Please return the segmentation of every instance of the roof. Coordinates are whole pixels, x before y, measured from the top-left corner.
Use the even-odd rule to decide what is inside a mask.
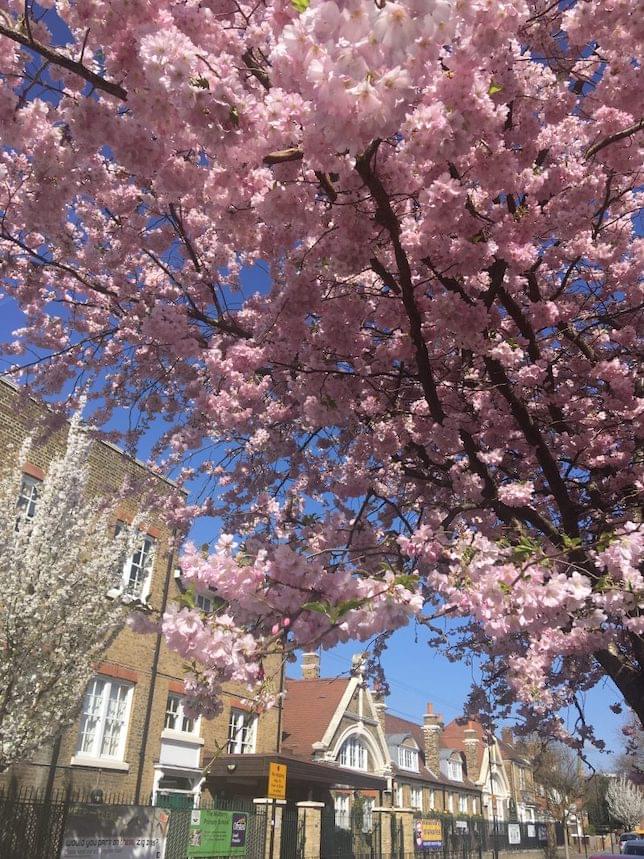
[[[443,786],[451,786],[473,790],[478,788],[467,778],[460,782],[454,782],[441,773],[436,773],[426,765],[424,749],[424,739],[421,725],[385,712],[385,733],[389,744],[393,744],[397,740],[410,736],[414,739],[419,748],[420,767],[418,777]],[[395,751],[390,745],[394,771],[412,778],[416,774],[398,766]]]
[[[441,746],[444,748],[454,749],[465,753],[464,730],[474,730],[479,741],[476,748],[476,761],[479,773],[483,760],[483,754],[486,747],[485,734],[484,730],[481,724],[472,720],[467,720],[463,718],[457,718],[448,723],[444,729],[441,738]],[[470,774],[478,776],[478,772],[475,774]]]
[[[332,679],[319,678],[298,680],[287,678],[285,684],[286,694],[284,699],[282,721],[282,747],[285,752],[310,759],[314,751],[312,747],[314,743],[321,741],[337,709],[350,681],[346,678]]]

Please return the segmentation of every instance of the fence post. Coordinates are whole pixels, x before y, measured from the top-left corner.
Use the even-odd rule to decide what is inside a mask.
[[[298,829],[301,825],[304,835],[304,847],[302,859],[319,859],[321,842],[321,818],[322,810],[325,806],[324,802],[306,801],[297,802],[298,816]]]
[[[264,832],[264,842],[263,849],[261,853],[262,859],[279,859],[281,848],[281,841],[283,808],[286,804],[285,800],[276,800],[269,798],[254,798],[253,802],[263,816],[265,821]]]
[[[398,815],[400,823],[402,827],[402,839],[403,855],[406,857],[413,857],[415,848],[414,833],[414,809],[410,808],[395,808],[394,811]]]

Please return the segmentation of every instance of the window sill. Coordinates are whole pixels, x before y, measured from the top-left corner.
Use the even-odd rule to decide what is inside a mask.
[[[204,739],[198,735],[165,728],[161,734],[161,738],[193,745],[204,745]]]
[[[74,755],[70,762],[71,766],[94,768],[92,769],[106,769],[125,772],[129,772],[130,767],[129,763],[112,759],[104,758],[98,758],[82,755]]]

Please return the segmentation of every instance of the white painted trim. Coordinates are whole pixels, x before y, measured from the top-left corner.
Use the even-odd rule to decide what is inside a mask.
[[[336,742],[330,755],[334,761],[337,761],[342,745],[350,738],[354,736],[362,740],[372,754],[374,759],[374,771],[383,773],[388,763],[388,758],[383,758],[382,751],[376,743],[371,733],[364,730],[364,726],[357,725],[348,727],[340,736]],[[339,769],[345,769],[357,772],[363,772],[363,770],[355,770],[349,767],[344,767],[338,762]]]
[[[358,677],[352,677],[349,681],[346,689],[321,740],[324,745],[329,748],[346,710],[353,696],[359,682]]]
[[[195,745],[203,746],[205,742],[203,738],[193,733],[177,731],[172,729],[164,728],[161,733],[161,738],[183,743],[189,745]]]
[[[105,769],[128,772],[130,767],[129,763],[106,758],[98,758],[90,756],[86,756],[81,754],[77,754],[72,757],[70,762],[71,766],[84,767],[99,769]]]

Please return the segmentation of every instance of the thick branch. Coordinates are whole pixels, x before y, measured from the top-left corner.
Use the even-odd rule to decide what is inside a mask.
[[[90,83],[95,88],[103,91],[123,101],[127,101],[127,91],[119,84],[109,81],[87,68],[80,61],[76,61],[32,38],[6,26],[0,21],[0,34],[37,53],[49,62],[66,69]]]
[[[629,127],[606,137],[594,144],[586,151],[585,158],[589,159],[606,147],[614,143],[629,137],[644,129],[644,119],[641,120]]]

